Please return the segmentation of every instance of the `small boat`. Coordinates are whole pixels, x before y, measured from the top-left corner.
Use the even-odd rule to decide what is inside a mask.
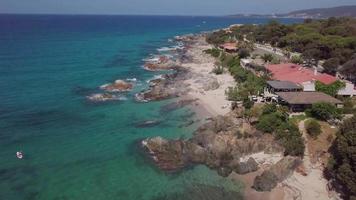
[[[23,153],[21,151],[17,151],[19,152],[16,152],[16,155],[18,159],[22,159],[23,157]]]

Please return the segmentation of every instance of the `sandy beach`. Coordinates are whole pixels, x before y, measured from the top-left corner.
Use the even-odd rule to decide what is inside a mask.
[[[228,87],[231,87],[237,85],[233,78],[227,70],[222,75],[217,75],[212,72],[215,66],[215,58],[203,52],[204,50],[211,49],[213,46],[205,42],[205,37],[199,37],[197,43],[190,48],[188,50],[186,54],[192,58],[192,62],[187,63],[183,63],[181,66],[189,70],[191,74],[193,74],[192,78],[185,80],[185,83],[190,85],[190,91],[182,98],[191,99],[198,99],[197,103],[194,109],[195,109],[198,115],[203,114],[207,117],[211,117],[219,115],[223,115],[227,114],[230,110],[230,102],[226,99],[225,92]],[[218,83],[218,88],[216,89],[207,88],[207,84],[216,83],[214,82]]]

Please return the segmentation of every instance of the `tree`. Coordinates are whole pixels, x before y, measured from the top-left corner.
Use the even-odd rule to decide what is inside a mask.
[[[309,119],[311,120],[306,121],[305,126],[307,132],[311,137],[315,139],[319,134],[320,136],[321,131],[321,127],[319,123],[314,119]]]
[[[317,103],[313,104],[311,109],[307,110],[308,115],[309,115],[317,119],[326,121],[327,120],[335,118],[339,118],[340,116],[337,109],[335,105],[329,103],[323,102],[319,102],[321,103]]]
[[[249,99],[251,98],[246,97],[248,98],[244,98],[243,101],[243,105],[245,109],[251,109],[253,107],[254,103],[254,102]]]
[[[340,64],[340,62],[339,58],[331,58],[327,60],[326,60],[323,65],[324,71],[329,74],[335,75],[337,71]]]
[[[239,58],[246,58],[250,56],[250,51],[249,50],[245,48],[241,48],[241,50],[240,48],[238,52]]]
[[[356,199],[356,168],[355,170],[356,156],[355,150],[356,148],[356,116],[346,120],[341,126],[336,138],[331,148],[331,157],[330,157],[327,169],[333,181],[342,186],[345,197],[344,199]]]

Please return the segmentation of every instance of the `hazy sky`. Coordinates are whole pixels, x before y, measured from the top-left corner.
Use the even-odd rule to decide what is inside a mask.
[[[283,13],[294,10],[301,9],[310,8],[329,7],[343,5],[356,5],[356,0],[0,0],[0,13],[45,13],[68,14],[146,14],[169,15],[223,15],[241,13]]]

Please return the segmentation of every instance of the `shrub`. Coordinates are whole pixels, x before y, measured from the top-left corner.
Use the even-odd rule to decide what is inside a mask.
[[[292,63],[297,64],[302,64],[303,63],[303,59],[299,56],[294,55],[293,57],[292,55],[291,61]]]
[[[285,150],[283,155],[300,156],[302,157],[304,154],[305,147],[303,138],[299,131],[297,126],[292,123],[288,122],[283,124],[274,132],[275,137],[281,144],[284,148]]]
[[[271,62],[273,60],[274,56],[271,54],[265,54],[262,56],[261,57],[264,61],[265,62]]]
[[[326,121],[330,119],[339,118],[340,116],[337,109],[335,105],[329,103],[321,102],[320,103],[316,103],[312,105],[312,108],[307,110],[307,114],[317,119]]]
[[[277,104],[273,103],[271,104],[266,104],[263,108],[262,114],[268,114],[273,113],[277,111]]]
[[[273,64],[280,64],[280,59],[276,58],[278,57],[273,57],[272,61],[270,62]]]
[[[321,131],[321,127],[319,123],[314,119],[309,119],[311,120],[306,121],[305,126],[307,132],[311,137],[315,139],[316,138],[317,138],[319,134],[320,136]]]
[[[254,102],[249,99],[251,98],[246,97],[248,98],[244,98],[243,101],[243,105],[245,109],[251,109],[254,104]]]
[[[203,51],[204,53],[209,54],[214,57],[218,58],[220,55],[221,50],[220,52],[220,50],[216,48],[211,48],[213,49],[208,49]]]
[[[236,87],[228,87],[226,91],[225,92],[226,97],[227,95],[227,100],[232,101],[239,101],[240,99],[240,97],[238,87],[234,86]]]
[[[219,66],[215,66],[212,72],[218,75],[223,74],[224,70],[222,66],[218,65]]]
[[[266,114],[262,115],[259,120],[259,121],[256,126],[257,129],[263,131],[263,132],[272,133],[283,124],[285,120],[284,116],[281,113],[277,112],[273,112],[275,113]]]
[[[318,91],[322,92],[331,96],[336,96],[339,90],[345,87],[345,83],[339,80],[338,80],[333,83],[328,85],[327,85],[319,81],[316,81],[315,87],[317,91]]]
[[[250,51],[249,50],[245,48],[241,48],[240,50],[239,48],[238,54],[239,58],[246,58],[250,56]]]

